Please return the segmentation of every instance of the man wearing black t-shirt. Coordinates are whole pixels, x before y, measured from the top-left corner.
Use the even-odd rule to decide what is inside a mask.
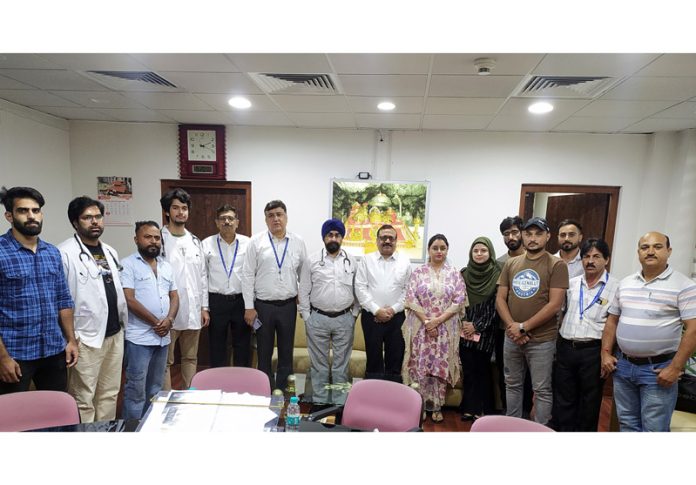
[[[75,302],[75,332],[79,341],[80,361],[70,370],[68,378],[68,390],[77,400],[82,422],[101,421],[115,419],[117,397],[120,389],[123,354],[123,328],[127,322],[127,307],[119,275],[120,265],[117,253],[113,248],[100,241],[104,228],[104,205],[100,202],[84,196],[71,200],[68,209],[68,217],[77,233],[59,245],[64,268],[71,294]]]

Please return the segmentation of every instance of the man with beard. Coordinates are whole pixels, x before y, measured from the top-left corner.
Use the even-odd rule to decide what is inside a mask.
[[[354,295],[353,285],[356,268],[355,259],[340,248],[345,232],[345,225],[339,219],[329,219],[323,223],[321,230],[324,247],[304,260],[300,274],[299,299],[299,311],[305,323],[308,349],[311,365],[310,371],[313,393],[312,400],[316,403],[328,403],[328,395],[329,373],[333,384],[349,382],[348,370],[354,337],[354,326],[358,309]],[[330,367],[329,363],[329,348],[333,350],[333,359]]]
[[[501,266],[510,258],[524,254],[525,251],[522,245],[521,232],[523,221],[519,216],[513,216],[509,217],[506,217],[500,224],[499,228],[505,244],[508,249],[508,251],[497,259]]]
[[[174,351],[178,340],[181,354],[181,371],[184,389],[188,389],[197,370],[199,337],[201,328],[209,324],[208,282],[207,273],[201,241],[185,228],[189,215],[191,203],[190,195],[181,188],[169,190],[160,200],[168,224],[161,231],[162,255],[172,266],[179,296],[180,307],[172,328],[164,385],[165,390],[171,389],[171,379],[170,368],[174,361]]]
[[[6,210],[5,217],[13,227],[0,237],[0,394],[23,391],[28,391],[32,379],[37,390],[50,390],[65,391],[67,387],[67,368],[74,366],[78,360],[78,348],[73,325],[73,304],[64,273],[59,250],[38,237],[42,228],[44,197],[36,190],[29,187],[15,187],[8,189],[2,188],[0,198]]]
[[[231,329],[234,366],[250,367],[251,363],[251,329],[244,320],[244,306],[240,276],[250,238],[244,235],[236,233],[239,223],[237,209],[228,204],[224,204],[217,209],[215,223],[220,233],[206,238],[202,244],[207,267],[210,311],[209,340],[211,367],[230,366],[230,359],[227,353],[228,334]]]
[[[582,227],[579,222],[571,219],[565,219],[558,224],[558,239],[559,251],[555,256],[559,257],[567,264],[568,268],[569,278],[572,278],[583,275],[584,271],[579,246],[583,239]]]
[[[407,288],[411,272],[410,260],[396,252],[397,242],[397,232],[393,226],[386,224],[381,226],[377,232],[376,245],[379,252],[371,252],[363,257],[356,272],[355,287],[356,295],[362,307],[361,322],[365,339],[367,361],[365,377],[402,382],[401,370],[405,352],[405,343],[402,333],[402,326],[405,319],[404,309]]]
[[[552,405],[552,365],[555,352],[557,332],[557,315],[563,302],[568,283],[568,267],[558,258],[547,252],[545,248],[550,236],[548,224],[543,218],[533,217],[524,224],[522,236],[526,251],[525,255],[509,259],[503,268],[498,281],[499,286],[496,298],[496,310],[506,326],[506,336],[504,344],[504,351],[507,415],[522,418],[522,391],[525,371],[529,368],[535,400],[535,421],[546,425],[551,417]]]
[[[567,306],[559,334],[554,368],[553,389],[553,427],[559,431],[597,431],[604,381],[601,377],[601,359],[600,354],[602,332],[608,316],[609,306],[613,299],[619,284],[618,280],[605,270],[610,258],[610,250],[608,244],[600,239],[591,238],[581,243],[580,254],[585,274],[570,279],[569,286],[566,297]]]
[[[68,218],[76,233],[58,246],[63,260],[63,266],[75,305],[74,324],[79,343],[80,360],[68,373],[68,391],[76,398],[82,422],[114,420],[116,416],[117,399],[121,383],[121,374],[123,355],[123,334],[121,330],[127,322],[128,311],[120,279],[118,253],[100,239],[104,230],[104,205],[99,201],[83,196],[72,200],[68,207]]]
[[[128,308],[128,320],[125,337],[125,363],[126,379],[124,391],[123,412],[123,419],[141,419],[151,398],[161,390],[165,373],[168,346],[170,342],[170,330],[178,311],[179,299],[171,265],[160,256],[161,246],[161,236],[158,224],[153,221],[136,222],[134,239],[138,251],[124,259],[121,279]]]

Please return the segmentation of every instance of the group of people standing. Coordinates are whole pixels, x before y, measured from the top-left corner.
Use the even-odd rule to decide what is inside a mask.
[[[218,233],[201,241],[186,228],[192,200],[182,188],[169,191],[160,200],[167,224],[161,228],[154,220],[135,223],[136,252],[120,261],[116,251],[101,240],[104,229],[104,205],[84,195],[69,202],[68,219],[76,233],[56,247],[40,239],[44,198],[34,188],[14,187],[0,194],[11,228],[0,239],[0,394],[28,390],[32,379],[37,389],[67,390],[76,398],[83,422],[114,419],[122,374],[125,367],[123,418],[141,418],[152,395],[171,388],[170,368],[179,342],[183,387],[188,388],[196,372],[200,329],[209,325],[211,366],[251,366],[251,336],[255,333],[258,368],[267,374],[273,388],[285,388],[293,367],[295,324],[298,311],[305,323],[315,402],[324,400],[326,385],[350,382],[349,367],[356,318],[360,312],[367,357],[365,377],[417,384],[433,422],[442,422],[447,388],[463,381],[462,419],[471,420],[494,411],[490,357],[495,353],[501,399],[507,415],[525,417],[533,407],[534,420],[561,430],[596,430],[604,379],[614,372],[614,392],[621,430],[667,430],[676,397],[676,380],[696,347],[696,283],[668,267],[669,238],[654,232],[640,238],[638,253],[643,270],[620,281],[608,274],[609,246],[599,238],[583,240],[581,223],[565,219],[558,228],[560,252],[554,256],[545,250],[551,234],[545,219],[508,217],[499,225],[508,253],[497,259],[491,240],[483,236],[472,241],[467,266],[459,271],[448,258],[449,240],[439,233],[427,241],[428,261],[415,269],[398,251],[399,231],[387,223],[376,231],[376,251],[357,259],[341,248],[346,229],[341,220],[329,219],[321,226],[322,249],[308,255],[303,238],[287,230],[287,206],[276,199],[263,208],[267,229],[251,237],[238,234],[239,217],[236,208],[223,204],[214,214]],[[275,346],[278,352],[275,373],[271,365]],[[232,339],[232,358],[228,354],[228,335]]]

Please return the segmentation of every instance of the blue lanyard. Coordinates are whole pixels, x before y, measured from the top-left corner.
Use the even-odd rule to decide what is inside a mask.
[[[580,284],[579,306],[580,320],[583,320],[584,313],[591,307],[598,302],[603,291],[608,281],[609,273],[606,273],[605,281],[601,282],[602,286],[588,306],[584,308],[584,294],[582,280]]]
[[[281,260],[278,259],[278,254],[270,233],[268,233],[269,241],[273,249],[278,268],[279,272],[278,270],[279,275],[280,275],[289,244],[289,239],[287,238],[286,246],[285,246]]]
[[[230,267],[228,272],[226,265],[220,242],[220,238],[218,235],[217,239],[217,243],[223,267],[228,280],[232,274],[237,255],[239,242],[237,238],[235,248],[233,259]]]

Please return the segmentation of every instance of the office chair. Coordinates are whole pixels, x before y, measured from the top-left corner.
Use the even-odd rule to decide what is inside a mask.
[[[494,415],[484,416],[476,420],[472,425],[470,431],[473,432],[554,432],[554,430],[544,425],[535,422],[520,418],[508,416]]]
[[[270,382],[268,376],[263,372],[256,369],[244,367],[218,367],[204,370],[197,373],[192,377],[191,387],[200,390],[221,390],[225,392],[247,393],[262,396],[271,396],[271,391]]]
[[[0,431],[4,432],[13,431],[26,431],[57,426],[80,424],[80,417],[77,404],[73,397],[67,393],[58,391],[36,390],[0,395]]]
[[[423,400],[417,391],[405,385],[396,382],[374,379],[357,381],[352,387],[343,406],[335,406],[318,411],[307,416],[310,421],[315,421],[334,414],[341,425],[353,428],[372,431],[376,429],[380,431],[421,431],[423,404]]]

